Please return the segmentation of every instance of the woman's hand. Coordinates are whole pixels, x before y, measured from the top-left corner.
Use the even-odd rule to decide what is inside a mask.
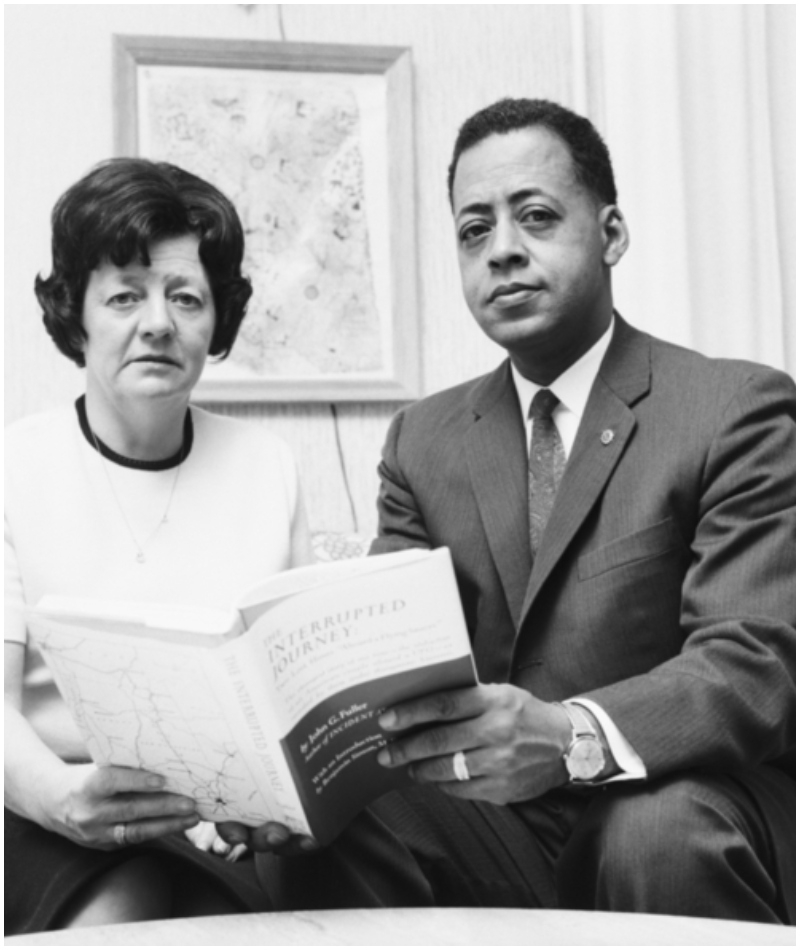
[[[233,846],[244,845],[255,852],[274,852],[285,857],[311,853],[319,849],[318,843],[309,836],[292,834],[288,828],[276,822],[268,822],[256,828],[252,828],[236,822],[225,822],[217,825],[217,830],[221,838]]]
[[[42,799],[41,804],[46,817],[45,826],[80,845],[101,850],[108,850],[139,843],[190,828],[199,822],[195,804],[190,798],[162,791],[166,782],[162,777],[143,770],[114,767],[100,768],[89,765],[66,765],[60,772],[56,789]]]
[[[99,769],[92,764],[67,764],[50,750],[22,714],[22,682],[25,654],[24,644],[5,642],[4,649],[5,804],[14,812],[83,846],[106,850],[140,842],[188,829],[199,822],[195,802],[185,797],[164,792],[165,781],[161,776],[141,770],[113,767]]]

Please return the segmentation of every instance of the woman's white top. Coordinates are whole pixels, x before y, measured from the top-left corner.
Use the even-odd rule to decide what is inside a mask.
[[[74,406],[24,420],[7,428],[5,446],[5,640],[27,644],[23,689],[23,712],[46,743],[64,759],[86,759],[85,748],[38,651],[28,640],[23,611],[46,594],[118,601],[136,601],[224,607],[233,607],[238,595],[274,573],[310,561],[310,546],[296,468],[289,448],[281,440],[256,425],[222,417],[191,407],[194,442],[176,477],[176,467],[153,471],[130,468],[103,458],[82,432]],[[144,550],[145,562],[139,563],[131,531]],[[169,503],[168,521],[156,529]]]

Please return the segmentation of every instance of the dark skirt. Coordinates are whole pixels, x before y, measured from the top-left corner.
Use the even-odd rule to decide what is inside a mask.
[[[242,912],[270,910],[270,905],[256,879],[253,856],[249,853],[234,863],[227,862],[220,856],[197,849],[183,835],[173,835],[145,844],[107,852],[82,847],[4,809],[5,862],[5,935],[9,936],[55,929],[62,914],[78,893],[96,878],[132,858],[143,854],[160,855],[173,874],[199,873]]]

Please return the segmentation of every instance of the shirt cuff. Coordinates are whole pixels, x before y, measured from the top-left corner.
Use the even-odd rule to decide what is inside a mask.
[[[603,730],[607,743],[616,763],[621,771],[609,778],[596,784],[607,784],[614,782],[646,779],[647,773],[643,762],[636,752],[605,711],[594,702],[584,698],[570,698],[569,703],[581,706],[593,714]]]

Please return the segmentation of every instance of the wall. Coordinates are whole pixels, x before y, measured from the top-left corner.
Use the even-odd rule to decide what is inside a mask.
[[[794,4],[696,4],[584,5],[590,114],[611,145],[623,208],[633,235],[632,246],[615,274],[615,300],[623,313],[634,314],[637,326],[714,356],[745,358],[795,371],[795,17]]]
[[[503,355],[478,332],[462,300],[444,178],[456,129],[466,115],[504,95],[550,97],[590,115],[605,136],[614,156],[623,209],[634,233],[631,250],[615,273],[615,297],[622,312],[644,329],[715,355],[755,358],[793,371],[795,355],[795,5],[670,4],[636,5],[460,4],[102,5],[7,5],[5,9],[6,75],[6,315],[5,384],[7,421],[63,402],[81,391],[82,377],[54,348],[42,330],[31,288],[35,272],[48,269],[48,215],[57,195],[112,149],[111,37],[113,33],[396,45],[411,47],[413,60],[416,247],[424,393],[433,392],[492,368]],[[375,528],[376,463],[395,404],[225,406],[218,410],[270,426],[292,444],[302,467],[312,526],[371,534]]]
[[[458,124],[474,110],[506,94],[542,96],[572,103],[571,23],[568,7],[551,5],[282,5],[161,5],[9,5],[5,9],[6,65],[6,283],[5,415],[7,421],[66,401],[82,390],[82,375],[57,353],[43,330],[31,288],[36,272],[49,270],[49,212],[58,195],[93,164],[112,153],[111,37],[113,33],[278,40],[282,29],[287,40],[409,46],[413,50],[418,270],[424,392],[430,393],[492,368],[503,355],[477,331],[461,297],[444,177]],[[223,406],[218,410],[270,426],[292,444],[301,463],[312,526],[344,531],[374,532],[375,470],[387,424],[397,406],[386,404],[336,406],[337,421],[330,406]]]

